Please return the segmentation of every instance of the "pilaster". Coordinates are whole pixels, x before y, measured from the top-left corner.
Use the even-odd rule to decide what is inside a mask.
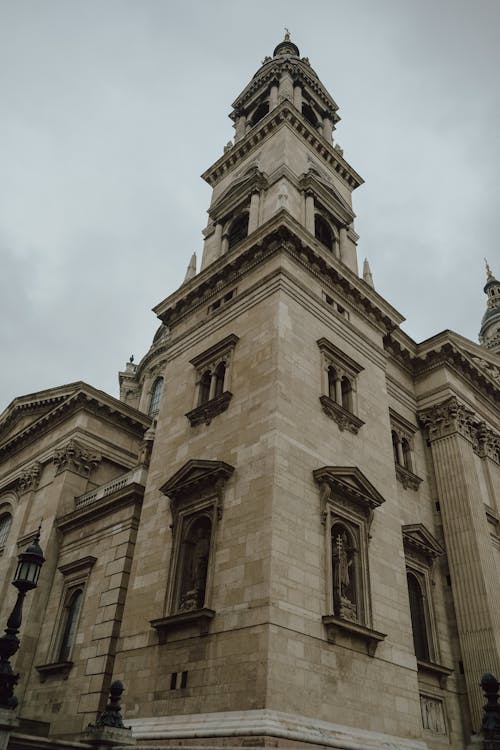
[[[482,699],[479,683],[482,673],[489,671],[498,672],[500,667],[500,610],[497,573],[484,506],[474,460],[474,444],[477,433],[477,423],[472,412],[453,397],[419,414],[426,429],[431,450],[453,590],[459,637],[468,692],[473,729],[477,731],[481,725]]]

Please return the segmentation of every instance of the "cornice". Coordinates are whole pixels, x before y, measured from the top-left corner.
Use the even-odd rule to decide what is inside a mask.
[[[82,383],[79,389],[59,403],[51,410],[19,432],[0,444],[0,457],[11,455],[37,440],[40,436],[71,415],[81,410],[87,410],[97,415],[117,422],[122,428],[126,426],[133,432],[142,437],[144,430],[151,426],[151,418],[135,409],[102,392]]]
[[[257,124],[249,132],[244,138],[238,141],[206,171],[201,176],[212,188],[243,159],[259,145],[270,132],[282,124],[286,124],[291,127],[301,136],[314,152],[333,168],[343,182],[352,190],[364,183],[363,179],[348,163],[334,147],[324,139],[304,117],[287,101],[283,101]]]
[[[176,324],[200,306],[208,303],[224,284],[235,283],[242,276],[277,252],[286,252],[328,286],[339,287],[343,296],[363,316],[368,318],[384,332],[391,331],[405,319],[376,292],[361,280],[340,261],[329,254],[286,210],[282,209],[271,219],[254,232],[233,251],[220,257],[188,283],[155,307],[154,311],[163,322],[170,327]]]

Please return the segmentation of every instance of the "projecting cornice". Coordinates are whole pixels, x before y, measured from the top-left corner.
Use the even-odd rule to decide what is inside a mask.
[[[310,123],[287,101],[283,101],[256,125],[250,131],[244,138],[240,140],[207,170],[202,174],[202,178],[213,187],[245,158],[257,148],[270,132],[281,126],[286,125],[294,130],[324,162],[333,168],[345,185],[352,190],[363,184],[363,179],[348,163],[334,147],[320,135]]]
[[[201,305],[206,305],[220,290],[225,284],[234,284],[242,276],[277,253],[287,253],[298,263],[304,266],[326,286],[337,290],[363,317],[367,318],[384,333],[391,331],[405,319],[374,290],[331,254],[283,208],[271,219],[254,232],[234,250],[220,257],[153,309],[157,316],[170,328]]]
[[[396,329],[384,338],[384,348],[397,362],[415,378],[424,377],[439,368],[445,366],[455,371],[473,387],[481,392],[491,401],[498,404],[500,397],[500,360],[495,355],[452,331],[446,330],[418,344],[400,330]],[[499,360],[497,365],[494,360]]]
[[[53,408],[48,409],[39,417],[22,429],[6,438],[0,445],[0,456],[4,457],[15,453],[34,441],[76,412],[83,410],[88,411],[108,421],[114,422],[122,429],[127,429],[135,435],[142,437],[144,432],[151,424],[151,419],[146,415],[101,391],[94,388],[82,382],[78,382],[54,391]],[[16,399],[5,412],[8,420],[10,409],[15,410],[18,402],[23,403],[28,410],[28,401],[24,404],[23,399]],[[32,394],[29,398],[35,406],[40,394]],[[46,392],[42,392],[43,398],[43,403],[47,403]],[[64,397],[59,397],[61,389],[64,393]],[[74,388],[68,393],[70,387]]]

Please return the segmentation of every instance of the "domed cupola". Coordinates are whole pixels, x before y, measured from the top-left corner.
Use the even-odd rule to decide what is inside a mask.
[[[274,50],[273,55],[275,57],[289,55],[293,55],[300,59],[300,55],[299,48],[295,44],[291,42],[289,30],[286,30],[285,36],[283,41],[278,44]]]
[[[484,287],[484,292],[487,296],[487,309],[482,320],[479,336],[480,343],[488,349],[497,354],[500,354],[500,283],[494,276],[487,262],[486,261],[487,281]]]

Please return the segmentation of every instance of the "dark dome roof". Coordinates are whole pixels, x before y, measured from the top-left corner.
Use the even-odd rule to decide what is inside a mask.
[[[274,50],[273,55],[275,57],[283,55],[292,55],[300,57],[300,53],[299,49],[295,44],[291,42],[288,34],[286,34],[284,41],[278,44]]]

